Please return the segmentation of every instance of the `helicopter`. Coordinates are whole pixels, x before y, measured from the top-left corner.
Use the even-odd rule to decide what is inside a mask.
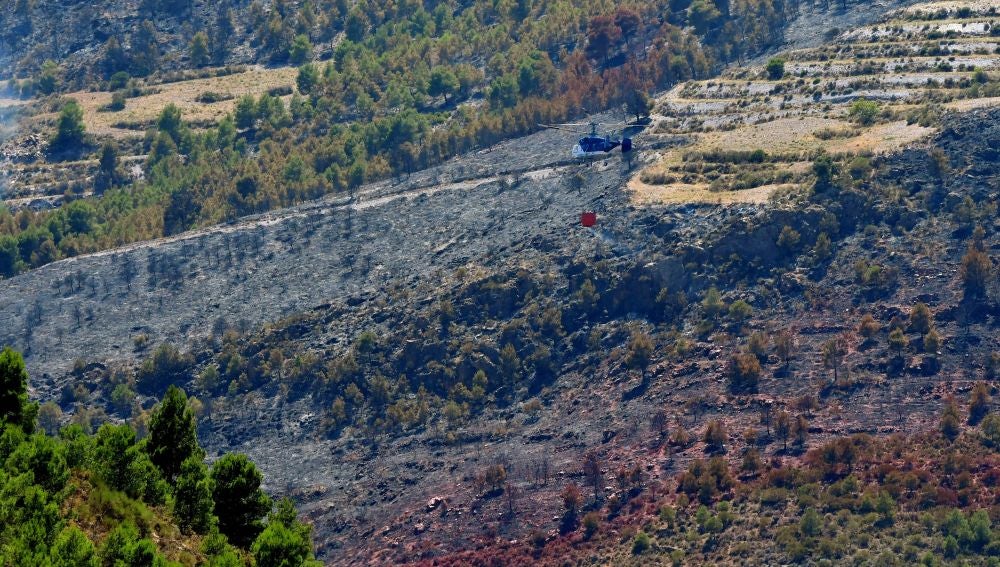
[[[598,122],[591,122],[587,124],[559,124],[553,125],[541,124],[537,126],[545,128],[571,132],[584,135],[572,149],[571,153],[574,158],[586,158],[603,156],[621,145],[622,152],[630,152],[632,148],[632,138],[625,137],[619,140],[609,134],[602,137],[598,133]],[[573,129],[587,125],[591,126],[589,132]]]

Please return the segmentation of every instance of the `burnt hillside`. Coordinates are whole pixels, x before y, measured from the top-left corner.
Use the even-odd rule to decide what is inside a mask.
[[[334,562],[376,553],[391,563],[424,548],[431,554],[470,546],[483,534],[473,525],[519,537],[531,528],[550,529],[565,475],[575,479],[583,453],[596,450],[607,468],[638,462],[650,479],[668,480],[706,448],[700,441],[705,424],[719,419],[732,435],[726,452],[738,456],[746,447],[738,432],[759,425],[763,409],[803,416],[809,424],[802,449],[851,433],[919,432],[933,426],[947,396],[961,394],[988,374],[989,355],[997,350],[995,288],[982,303],[963,299],[959,265],[976,225],[986,228],[981,247],[996,256],[996,161],[987,159],[996,133],[997,110],[947,116],[940,135],[927,144],[877,161],[870,177],[840,180],[811,195],[798,213],[761,207],[631,209],[600,185],[587,184],[604,224],[597,232],[573,228],[572,195],[553,178],[525,179],[499,193],[488,184],[462,194],[467,204],[478,195],[511,199],[536,198],[532,186],[547,187],[548,202],[502,216],[520,220],[529,208],[540,220],[509,228],[512,240],[493,251],[464,248],[460,239],[442,239],[443,254],[470,253],[426,279],[409,272],[384,275],[380,289],[348,295],[257,331],[242,331],[236,321],[217,323],[212,340],[190,343],[191,358],[176,359],[191,389],[205,402],[202,433],[210,448],[239,447],[261,463],[272,487],[295,495],[315,525],[324,558]],[[65,376],[88,389],[63,396],[66,412],[105,399],[130,371],[104,361]],[[515,503],[518,522],[505,520],[506,500],[492,498],[476,478],[497,464],[504,466],[507,482],[537,506]],[[750,351],[761,365],[755,388],[734,389],[731,356]],[[914,304],[926,302],[941,346],[928,352],[925,333],[909,322]],[[138,370],[131,381],[143,396],[153,394],[176,370]],[[838,219],[829,256],[816,253],[817,224],[830,231],[830,214]],[[781,251],[775,244],[786,226],[800,234],[797,251]],[[420,510],[432,496],[446,500],[452,513],[440,518]],[[899,352],[892,351],[886,337],[898,326],[910,343]],[[785,456],[779,437],[764,435],[762,453]],[[444,190],[416,201],[427,212],[450,197]],[[830,341],[839,341],[842,354],[833,366],[821,354]],[[865,313],[874,316],[875,332],[860,329]],[[662,415],[671,441],[659,437],[657,415]],[[154,369],[176,354],[150,356]],[[787,332],[792,346],[784,356],[778,346]],[[293,250],[280,257],[291,266],[300,264]],[[722,291],[714,306],[709,287]],[[357,537],[379,536],[359,547]],[[372,266],[387,265],[382,256],[374,256]],[[340,224],[327,215],[316,222]],[[399,238],[387,229],[380,239]]]

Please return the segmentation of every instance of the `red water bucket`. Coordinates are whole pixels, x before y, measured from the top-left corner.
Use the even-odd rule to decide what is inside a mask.
[[[592,227],[596,224],[597,216],[595,212],[591,211],[586,211],[581,214],[580,221],[582,226],[587,227]]]

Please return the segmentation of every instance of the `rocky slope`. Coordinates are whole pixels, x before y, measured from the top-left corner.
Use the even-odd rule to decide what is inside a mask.
[[[569,479],[583,483],[582,455],[594,450],[608,478],[621,466],[639,466],[645,478],[666,483],[707,450],[701,439],[708,419],[722,420],[731,434],[725,450],[734,458],[750,446],[741,431],[760,426],[763,412],[784,409],[808,419],[807,447],[844,433],[923,431],[933,426],[946,396],[963,394],[986,374],[988,355],[999,350],[996,283],[982,306],[963,301],[958,266],[977,225],[984,227],[982,247],[995,258],[1000,250],[996,209],[1000,111],[980,110],[945,114],[939,135],[893,156],[873,158],[867,168],[840,162],[839,190],[798,193],[788,200],[726,206],[688,204],[635,206],[624,189],[630,171],[617,154],[585,166],[565,159],[574,136],[551,131],[496,146],[402,180],[365,187],[354,200],[329,199],[223,226],[52,264],[0,283],[0,340],[26,352],[35,397],[60,401],[66,414],[99,405],[118,419],[135,410],[111,402],[112,374],[132,372],[158,342],[171,342],[193,356],[180,381],[202,399],[201,436],[210,451],[244,450],[261,465],[272,491],[292,494],[315,526],[321,558],[335,564],[395,564],[552,532],[559,528],[560,492]],[[439,375],[470,384],[477,369],[494,379],[503,373],[502,348],[513,343],[524,366],[523,383],[491,387],[485,403],[453,419],[441,402],[418,424],[390,428],[369,403],[358,403],[351,421],[339,424],[327,370],[293,382],[283,371],[312,356],[331,362],[353,352],[362,331],[374,333],[375,351],[358,360],[359,375],[432,383]],[[204,389],[196,376],[218,362],[228,347],[265,371],[252,385]],[[924,352],[924,334],[908,329],[909,346],[897,355],[888,349],[889,327],[904,325],[916,302],[927,302],[943,340],[939,353]],[[756,392],[731,392],[731,356],[746,349],[754,332],[767,338]],[[704,300],[714,284],[728,306],[743,300],[752,311],[709,315]],[[832,338],[847,341],[836,381],[820,353]],[[794,460],[769,427],[761,448],[768,459]],[[771,345],[782,330],[794,333],[794,353],[786,364]],[[636,138],[641,151],[683,140],[646,133]],[[858,324],[869,313],[882,327],[868,340],[858,338]],[[636,336],[652,340],[647,365],[635,362]],[[491,490],[480,477],[500,464],[507,478]],[[595,229],[579,227],[579,214],[594,209],[600,221]],[[666,444],[659,422],[691,438]],[[821,232],[830,237],[828,255],[818,251]],[[139,411],[151,400],[145,391],[137,400]],[[238,329],[227,346],[218,335]],[[550,351],[540,363],[538,343]],[[419,402],[419,391],[400,397]]]
[[[595,233],[578,229],[578,216],[583,210],[598,209],[605,230],[616,231],[628,224],[618,213],[629,205],[616,190],[627,167],[618,154],[584,167],[566,159],[573,135],[548,131],[468,156],[402,180],[364,188],[353,202],[348,199],[329,199],[216,228],[59,262],[0,283],[3,317],[9,322],[0,340],[24,350],[32,375],[61,376],[79,352],[95,359],[134,359],[133,338],[142,333],[151,341],[183,343],[206,332],[217,319],[255,326],[335,300],[370,294],[391,282],[417,282],[471,263],[487,264],[523,254],[537,234],[556,234],[582,245],[595,240]],[[577,171],[586,179],[580,192],[570,190],[565,180]],[[59,384],[46,379],[34,385],[42,393]]]
[[[262,219],[204,235],[210,258],[223,254],[227,237],[235,254],[240,230],[262,231],[260,251],[247,242],[244,262],[281,263],[281,270],[245,269],[192,253],[176,287],[156,291],[141,329],[127,330],[112,317],[123,294],[134,302],[117,268],[99,279],[115,288],[100,316],[122,347],[87,359],[103,362],[137,355],[124,336],[143,331],[174,341],[210,333],[211,317],[196,320],[185,305],[194,302],[255,305],[242,311],[250,322],[316,306],[303,315],[246,335],[241,348],[255,358],[278,346],[296,353],[345,351],[360,330],[374,330],[388,358],[376,371],[402,372],[409,342],[432,344],[409,329],[423,329],[440,301],[452,302],[458,311],[453,343],[469,338],[483,354],[502,347],[500,327],[528,314],[538,300],[559,306],[565,334],[553,344],[558,371],[539,383],[540,410],[524,404],[495,404],[456,426],[442,419],[406,432],[329,431],[329,396],[317,381],[289,392],[277,382],[208,401],[201,432],[209,448],[245,450],[262,465],[272,489],[293,494],[316,527],[322,557],[333,563],[394,562],[469,548],[499,536],[518,538],[533,529],[555,530],[560,506],[558,492],[568,478],[581,480],[581,455],[596,449],[606,470],[638,463],[650,479],[668,480],[705,449],[697,442],[666,449],[649,419],[664,409],[671,429],[685,429],[697,440],[707,419],[723,419],[733,436],[730,453],[742,451],[737,432],[758,424],[763,406],[808,412],[810,444],[852,432],[922,431],[933,425],[945,397],[981,378],[988,353],[999,350],[991,307],[973,316],[963,310],[957,268],[969,234],[955,212],[966,195],[979,204],[995,201],[997,110],[947,117],[941,134],[929,144],[883,160],[863,187],[796,213],[759,206],[632,208],[617,189],[622,183],[620,163],[594,164],[580,194],[566,188],[560,176],[527,175],[499,194],[500,182],[443,186],[414,201],[371,197],[357,201],[351,238],[343,237],[344,218],[305,211],[282,222]],[[862,314],[871,312],[884,328],[895,317],[906,317],[916,301],[928,302],[945,345],[932,361],[916,347],[899,362],[887,351],[884,335],[851,343],[841,369],[851,380],[834,385],[820,355],[824,342],[856,329]],[[755,330],[771,337],[787,327],[795,330],[796,348],[789,367],[769,353],[756,395],[732,395],[728,387],[728,360]],[[790,263],[773,245],[786,225],[810,240],[824,210],[835,213],[841,224],[833,258],[818,265],[807,251]],[[699,301],[712,282],[726,290],[725,301],[746,300],[754,314],[738,327],[728,322],[705,335]],[[81,376],[62,372],[43,352],[59,346],[47,330],[35,334],[28,359],[51,376],[35,386],[42,394]],[[513,311],[485,312],[479,305],[484,281],[511,282],[525,277],[534,291],[513,297]],[[645,378],[625,364],[634,325],[652,330],[655,346]],[[483,491],[475,477],[496,463],[504,465],[514,502]],[[899,274],[886,289],[866,290],[855,278],[859,259]],[[689,306],[667,319],[681,334],[671,334],[653,297],[662,289],[682,292]],[[597,284],[598,310],[583,310],[576,296],[582,276],[589,274]],[[264,286],[287,286],[287,304],[252,303]],[[592,232],[575,226],[580,207],[598,208],[601,229]],[[997,217],[987,209],[978,222],[987,228],[986,250],[997,255]],[[97,274],[113,254],[55,264],[49,268],[88,265]],[[942,151],[950,164],[944,177],[927,165],[930,146]],[[193,342],[199,369],[210,363],[219,346]],[[339,241],[360,248],[350,269],[339,264]],[[92,333],[84,328],[62,337],[78,353]],[[62,314],[41,312],[42,326],[72,317],[70,306]],[[93,303],[88,283],[64,300]],[[148,292],[149,275],[140,273],[132,284],[136,294]],[[293,234],[299,246],[267,253]],[[887,200],[887,187],[903,187],[904,199]],[[482,200],[499,209],[491,226]],[[118,254],[138,254],[148,264],[148,247]],[[27,290],[31,273],[11,281]],[[600,337],[595,348],[582,346],[587,336]],[[172,310],[166,302],[172,293],[181,300]],[[495,151],[524,152],[525,145]],[[183,247],[185,239],[159,248]]]

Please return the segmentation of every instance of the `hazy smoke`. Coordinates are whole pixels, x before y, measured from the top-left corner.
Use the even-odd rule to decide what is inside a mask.
[[[17,131],[17,107],[0,104],[0,150],[2,150],[4,142],[14,137]],[[5,151],[0,157],[0,204],[6,200],[9,183],[9,173],[11,164],[8,156]],[[0,68],[0,78],[8,79],[14,76],[11,62],[9,68]],[[6,92],[5,85],[0,85],[0,97],[12,96]],[[4,52],[4,48],[0,45],[0,61],[9,60]]]

